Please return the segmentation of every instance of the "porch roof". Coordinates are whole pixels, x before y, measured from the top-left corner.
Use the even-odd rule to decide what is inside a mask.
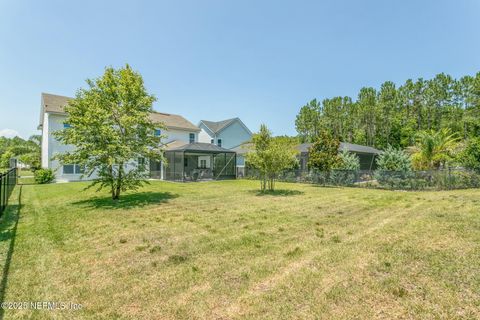
[[[236,153],[234,151],[220,147],[210,143],[204,143],[197,142],[193,143],[189,143],[182,145],[174,144],[176,143],[167,144],[166,152],[183,152],[206,153]]]

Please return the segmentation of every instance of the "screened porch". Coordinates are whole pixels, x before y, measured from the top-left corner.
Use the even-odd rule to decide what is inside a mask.
[[[224,179],[236,179],[236,152],[219,147],[215,145],[206,143],[191,143],[178,147],[167,148],[165,155],[167,163],[163,168],[163,179],[171,181],[178,181],[182,182],[193,181],[219,180]]]

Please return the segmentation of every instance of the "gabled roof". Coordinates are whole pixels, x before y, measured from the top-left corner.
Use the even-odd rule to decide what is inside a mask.
[[[213,134],[217,134],[229,126],[233,123],[238,121],[247,131],[248,133],[252,134],[250,130],[246,126],[237,116],[236,118],[234,118],[218,121],[201,120],[200,123],[203,123]]]
[[[364,153],[373,154],[379,154],[382,152],[381,151],[372,147],[355,144],[343,142],[341,142],[339,147],[339,151],[346,150],[350,152]],[[301,144],[296,147],[298,151],[304,153],[308,153],[309,149],[312,144],[313,143],[304,143],[302,144]]]
[[[201,130],[196,126],[183,117],[179,115],[164,113],[153,111],[150,115],[150,119],[154,122],[160,122],[164,123],[167,128],[174,129],[193,131],[197,132]],[[49,113],[66,114],[64,108],[70,100],[74,98],[46,93],[42,93],[42,101],[40,119],[40,125],[44,124],[43,123],[43,116],[45,113]]]
[[[213,144],[207,143],[200,143],[200,142],[181,144],[183,142],[175,140],[171,142],[166,145],[166,151],[192,152],[196,152],[201,153],[201,152],[210,153],[235,153],[234,151],[217,146]]]
[[[173,114],[162,113],[154,111],[150,115],[150,119],[154,122],[160,122],[164,123],[167,128],[177,129],[182,130],[194,131],[198,132],[200,129],[182,116]]]

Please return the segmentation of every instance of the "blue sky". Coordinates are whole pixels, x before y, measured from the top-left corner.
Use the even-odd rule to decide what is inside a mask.
[[[255,132],[261,123],[267,124],[275,134],[295,134],[294,119],[300,107],[313,98],[321,99],[338,95],[354,96],[362,86],[378,86],[387,79],[400,84],[409,78],[429,78],[444,71],[455,77],[480,72],[480,0],[443,1],[439,0],[373,1],[249,1],[48,1],[0,0],[0,134],[13,130],[25,138],[37,132],[41,92],[72,96],[79,87],[85,86],[85,79],[100,76],[105,66],[118,67],[128,63],[143,75],[148,90],[159,98],[153,107],[160,111],[180,114],[196,124],[200,119],[219,120],[238,116]]]

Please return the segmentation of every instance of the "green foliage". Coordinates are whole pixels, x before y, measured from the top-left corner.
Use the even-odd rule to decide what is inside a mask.
[[[446,166],[446,164],[454,159],[455,155],[456,146],[459,140],[456,134],[452,134],[450,129],[444,128],[438,131],[422,131],[418,133],[416,143],[413,149],[415,152],[412,157],[413,167],[418,170],[438,169]]]
[[[321,103],[314,99],[301,108],[299,113],[296,118],[295,124],[301,140],[301,142],[309,142],[313,141],[315,137],[319,134],[320,124]]]
[[[10,159],[14,157],[15,155],[13,151],[11,150],[7,150],[3,152],[0,157],[0,168],[5,169],[9,168],[10,164]]]
[[[94,180],[91,186],[98,185],[100,189],[104,187],[110,188],[112,199],[117,200],[122,192],[130,189],[135,190],[145,182],[148,175],[147,166],[149,162],[141,163],[134,160],[140,157],[156,161],[164,160],[161,143],[162,136],[154,136],[154,129],[164,129],[163,124],[153,122],[150,117],[155,97],[147,93],[141,76],[127,65],[123,68],[115,69],[107,67],[103,76],[93,80],[87,80],[88,89],[80,89],[77,93],[75,99],[71,100],[65,109],[68,115],[66,121],[71,126],[54,134],[62,143],[75,145],[76,149],[56,156],[63,164],[75,163],[85,167],[85,175],[89,176],[96,172],[98,178]],[[130,170],[125,170],[128,164]]]
[[[379,90],[369,87],[361,88],[355,101],[348,97],[336,97],[325,99],[320,103],[315,99],[301,108],[295,122],[298,134],[303,141],[313,141],[317,134],[323,130],[330,132],[335,137],[342,141],[373,146],[383,149],[390,145],[399,148],[404,148],[410,146],[415,142],[417,132],[428,130],[439,131],[444,128],[449,128],[454,133],[461,137],[474,137],[480,135],[480,72],[473,76],[465,76],[459,79],[455,79],[448,75],[442,73],[437,75],[432,79],[427,80],[420,78],[415,81],[410,79],[397,88],[393,82],[387,81],[382,84]]]
[[[0,137],[0,168],[8,168],[10,164],[9,161],[10,159],[15,157],[24,164],[29,165],[33,171],[40,168],[40,146],[41,136],[37,135],[33,135],[27,140],[17,137],[12,138]]]
[[[296,156],[296,152],[293,147],[293,142],[285,139],[277,139],[272,137],[271,133],[266,126],[262,124],[259,133],[253,135],[252,141],[253,145],[253,150],[246,155],[247,161],[253,168],[260,170],[261,186],[261,190],[264,191],[268,188],[272,192],[275,187],[275,181],[279,173],[284,170],[295,166],[297,161]]]
[[[39,169],[34,172],[34,178],[36,183],[39,184],[44,184],[52,182],[54,179],[55,178],[53,170],[49,169],[45,169],[41,168],[43,169]]]
[[[403,150],[395,148],[391,146],[388,146],[385,151],[381,153],[377,159],[377,166],[379,171],[397,171],[406,172],[411,170],[411,160],[408,154],[403,151]]]
[[[322,131],[317,137],[315,141],[311,146],[309,150],[308,167],[316,169],[320,171],[329,171],[336,168],[340,165],[342,160],[338,152],[340,144],[339,139],[333,138],[331,134],[326,131]]]
[[[462,165],[469,169],[480,170],[480,137],[472,137],[467,141],[466,146],[462,153],[460,154],[459,158]]]
[[[348,152],[347,150],[342,150],[342,151],[339,155],[341,160],[336,169],[344,170],[357,171],[360,169],[360,160],[358,156],[356,154]]]

